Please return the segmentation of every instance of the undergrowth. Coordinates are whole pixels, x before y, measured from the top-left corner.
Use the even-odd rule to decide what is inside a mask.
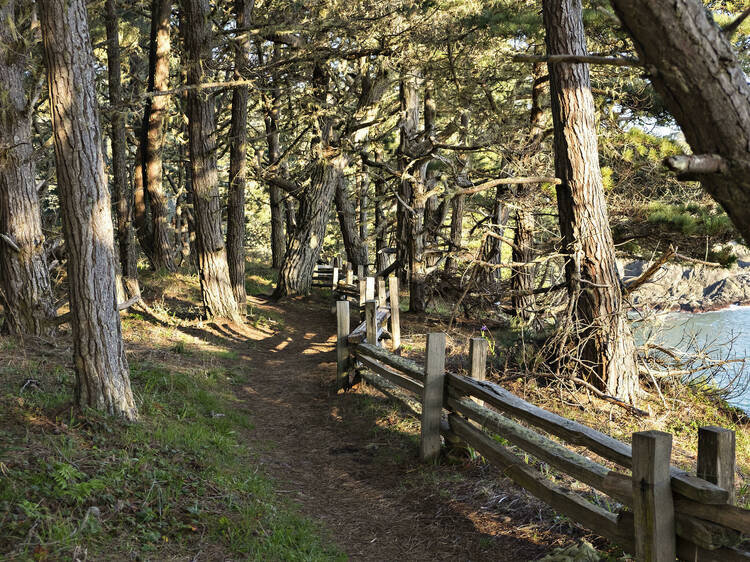
[[[252,428],[252,412],[247,411],[231,390],[246,378],[247,370],[239,367],[235,350],[200,351],[202,341],[179,334],[174,328],[154,326],[133,313],[124,323],[129,349],[143,346],[129,358],[133,388],[141,415],[137,423],[124,423],[93,411],[80,412],[71,408],[74,376],[68,366],[69,342],[24,344],[16,338],[0,337],[0,560],[122,559],[135,560],[193,559],[334,560],[344,558],[322,529],[296,512],[295,507],[276,495],[269,477],[261,471],[256,452],[248,445],[247,430]],[[171,286],[177,294],[195,281],[187,274]],[[146,281],[159,285],[158,273]]]

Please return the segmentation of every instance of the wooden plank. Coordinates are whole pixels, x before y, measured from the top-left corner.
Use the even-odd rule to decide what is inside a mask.
[[[446,337],[444,333],[430,333],[427,337],[425,367],[423,385],[422,401],[423,407],[421,423],[420,457],[422,461],[429,461],[439,457],[441,445],[440,432],[440,424],[443,402],[445,354]]]
[[[358,344],[364,342],[366,339],[366,321],[363,321],[351,332],[348,338],[349,344]],[[378,338],[382,333],[382,327],[388,320],[390,313],[389,309],[378,309],[376,317],[378,329]]]
[[[675,518],[671,487],[671,480],[669,471],[672,440],[672,435],[658,430],[633,433],[633,465],[632,470],[633,492],[633,505],[636,554],[639,561],[650,562],[673,562],[676,557],[675,530]]]
[[[743,560],[747,562],[749,558],[739,558],[735,557],[742,554],[742,550],[731,546],[725,546],[708,548],[695,543],[702,542],[722,542],[721,535],[725,532],[720,529],[715,530],[702,526],[705,522],[695,518],[680,514],[676,514],[677,555],[678,559],[691,561],[700,560]],[[629,524],[632,528],[634,524],[634,515],[632,511],[623,511],[619,515],[621,521]],[[716,558],[714,552],[719,553],[727,558]],[[744,556],[750,556],[746,552]]]
[[[576,453],[557,443],[501,415],[480,406],[469,400],[461,400],[450,397],[446,400],[448,407],[476,422],[482,427],[496,433],[503,438],[539,459],[544,461],[561,471],[613,497],[625,505],[632,505],[633,501],[630,478],[621,474],[615,473],[604,466]]]
[[[561,513],[606,538],[621,545],[627,550],[632,552],[632,525],[629,530],[627,524],[620,524],[617,515],[588,502],[579,496],[566,491],[549,481],[537,471],[524,463],[521,459],[456,414],[450,414],[449,421],[451,430],[473,447],[494,464],[499,467],[504,475],[510,478],[517,484]]]
[[[366,277],[365,292],[365,301],[374,300],[375,298],[375,277]]]
[[[356,346],[354,351],[357,356],[363,355],[371,357],[405,374],[410,377],[420,381],[424,381],[424,368],[414,361],[394,354],[382,348],[373,346],[368,343],[361,343]]]
[[[486,377],[486,365],[488,350],[488,342],[485,338],[479,337],[475,337],[470,340],[469,356],[470,368],[470,377],[479,381],[484,381]],[[475,397],[472,399],[480,405],[485,405],[481,399]]]
[[[686,539],[677,538],[677,555],[680,560],[691,562],[750,562],[750,552],[737,548],[721,548],[714,550],[705,549],[693,543]]]
[[[483,399],[486,404],[547,431],[573,444],[586,446],[593,452],[626,468],[632,468],[632,451],[630,446],[603,433],[576,422],[554,414],[525,401],[499,386],[488,381],[475,381],[470,378],[447,372],[448,389],[460,396],[468,395]],[[672,467],[670,471],[672,478],[672,491],[697,501],[708,504],[725,504],[728,496],[727,491],[709,482]]]
[[[419,418],[422,413],[422,404],[419,400],[403,390],[383,377],[375,373],[365,369],[360,371],[361,377],[381,392],[390,398],[394,399],[402,404],[409,412]]]
[[[735,432],[728,429],[714,426],[699,427],[698,438],[698,448],[697,477],[708,481],[728,491],[727,503],[733,505],[735,501],[734,479],[735,473]]]
[[[423,385],[419,382],[404,375],[395,370],[364,355],[358,355],[357,357],[362,366],[382,376],[394,384],[402,388],[414,393],[418,396],[421,396],[423,391]]]
[[[337,317],[337,339],[336,343],[337,361],[337,381],[336,388],[340,389],[344,389],[348,387],[349,356],[349,348],[348,339],[350,328],[350,322],[349,305],[348,301],[337,301],[336,305]]]
[[[675,513],[675,524],[677,536],[687,539],[704,549],[713,550],[724,547],[734,547],[740,544],[740,534],[732,529],[701,519],[683,514]]]
[[[392,349],[394,352],[399,350],[401,345],[400,330],[399,288],[397,276],[391,276],[388,278],[389,286],[389,301],[391,312],[391,331],[392,341],[391,339]]]
[[[747,534],[750,529],[750,510],[742,509],[736,506],[726,505],[722,506],[718,505],[703,504],[686,498],[678,497],[674,497],[675,512],[689,515],[707,520],[724,526]]]

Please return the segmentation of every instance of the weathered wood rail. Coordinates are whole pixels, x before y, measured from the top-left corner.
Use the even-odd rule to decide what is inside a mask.
[[[398,313],[398,286],[393,277],[390,281],[390,293],[375,299],[374,286],[385,286],[385,280],[361,279],[355,284],[347,267],[342,281],[335,266],[331,268],[330,286],[337,301],[337,388],[347,388],[357,380],[364,380],[387,395],[402,402],[421,422],[420,457],[427,462],[441,454],[441,435],[447,446],[471,447],[501,469],[504,475],[561,513],[645,561],[750,561],[750,553],[741,545],[750,533],[750,511],[734,506],[735,432],[717,427],[702,427],[699,431],[697,476],[670,465],[672,436],[661,431],[634,432],[631,446],[596,430],[533,405],[485,379],[487,343],[482,337],[470,339],[470,377],[444,371],[445,333],[430,333],[428,337],[424,365],[398,355],[399,342],[392,338],[390,351],[381,346],[384,325]],[[557,484],[522,459],[513,449],[496,441],[496,435],[556,470],[612,498],[615,511],[610,511]],[[562,444],[579,446],[621,468],[616,470]],[[363,311],[359,324],[351,330],[350,308]],[[398,324],[390,330],[398,333]]]

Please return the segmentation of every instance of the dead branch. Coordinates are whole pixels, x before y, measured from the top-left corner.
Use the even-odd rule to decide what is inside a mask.
[[[636,290],[650,279],[653,275],[657,273],[661,266],[674,256],[676,252],[672,246],[657,260],[639,277],[623,288],[623,295],[626,296]]]
[[[559,63],[569,62],[570,63],[583,63],[590,64],[611,65],[623,67],[643,66],[643,63],[638,59],[630,57],[610,57],[590,55],[578,55],[564,54],[547,56],[539,55],[524,55],[520,54],[514,56],[512,60],[515,62],[529,62],[534,63],[538,62]]]

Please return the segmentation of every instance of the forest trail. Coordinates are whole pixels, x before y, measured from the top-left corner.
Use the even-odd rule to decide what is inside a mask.
[[[426,466],[418,462],[416,440],[387,421],[372,404],[389,404],[374,391],[333,394],[330,385],[335,369],[335,320],[330,311],[330,303],[312,298],[273,303],[264,299],[250,298],[252,307],[281,318],[281,327],[270,336],[253,343],[235,341],[235,346],[248,376],[238,392],[243,403],[249,408],[255,426],[249,433],[252,447],[259,452],[259,460],[276,481],[279,493],[299,504],[303,513],[328,528],[334,540],[351,560],[532,560],[571,537],[521,526],[522,520],[487,507],[487,496],[478,499],[475,485],[455,476],[457,469],[470,472],[476,468],[439,465]]]

